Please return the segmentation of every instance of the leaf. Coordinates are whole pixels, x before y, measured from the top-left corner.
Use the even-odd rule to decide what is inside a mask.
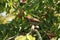
[[[18,36],[14,39],[17,40],[26,40],[26,37],[22,35]]]
[[[19,36],[18,36],[14,39],[17,40],[36,40],[34,39],[36,38],[31,35],[27,35],[23,36],[25,35],[21,35]]]
[[[36,40],[34,39],[36,38],[31,35],[27,35],[27,39],[32,40]]]
[[[49,40],[57,40],[57,37],[53,37],[55,38],[53,38]]]

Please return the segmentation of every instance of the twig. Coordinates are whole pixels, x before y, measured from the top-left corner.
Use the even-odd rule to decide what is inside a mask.
[[[33,25],[32,24],[31,31],[35,31],[39,37],[39,40],[43,40],[42,39],[41,35],[37,29],[35,29],[36,27],[37,26]],[[38,28],[39,28],[39,27],[38,26]]]
[[[37,29],[34,29],[38,36],[39,36],[39,40],[43,40],[42,39],[41,35]]]
[[[17,35],[18,36],[18,34],[14,36],[13,36],[7,39],[8,40],[14,39]]]

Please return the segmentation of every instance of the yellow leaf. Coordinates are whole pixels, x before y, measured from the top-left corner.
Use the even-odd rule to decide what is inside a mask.
[[[14,39],[17,40],[26,40],[26,36],[21,35],[19,36],[18,36]]]
[[[36,38],[31,35],[27,35],[27,39],[32,40],[36,40],[34,39]]]
[[[31,40],[36,40],[34,39],[36,38],[31,35],[27,35],[23,36],[25,35],[22,35],[18,36],[14,39],[17,40],[28,40],[26,39]]]

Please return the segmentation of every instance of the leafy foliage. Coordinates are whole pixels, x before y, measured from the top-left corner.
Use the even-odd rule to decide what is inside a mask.
[[[51,33],[55,33],[55,34],[57,38],[57,40],[60,36],[60,1],[58,0],[27,0],[27,3],[26,4],[22,4],[21,5],[20,0],[0,0],[0,40],[4,40],[8,39],[8,38],[18,34],[23,35],[27,35],[25,34],[29,33],[30,30],[32,25],[25,17],[25,16],[30,15],[31,17],[39,19],[39,20],[43,22],[41,23],[39,23],[39,27],[38,31],[40,32],[43,39],[44,40],[49,40],[49,37],[51,36],[47,35],[47,31],[49,31],[48,35],[49,34]],[[33,35],[33,36],[35,35],[37,36],[35,36],[36,40],[38,40],[38,38],[37,34],[34,32],[33,31],[31,35]],[[2,12],[6,12],[5,16],[3,16],[4,13]],[[3,14],[2,15],[2,13],[3,13]],[[33,38],[34,37],[32,37],[32,38]]]

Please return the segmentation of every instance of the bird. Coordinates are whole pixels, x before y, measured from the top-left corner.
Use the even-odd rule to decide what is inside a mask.
[[[28,15],[24,17],[32,24],[35,25],[39,25],[40,21],[39,19],[35,18],[30,15]]]
[[[35,18],[30,15],[28,15],[24,17],[29,21],[30,25],[31,23],[32,25],[31,29],[34,30],[35,29],[39,29],[39,24],[41,23],[39,19]]]

